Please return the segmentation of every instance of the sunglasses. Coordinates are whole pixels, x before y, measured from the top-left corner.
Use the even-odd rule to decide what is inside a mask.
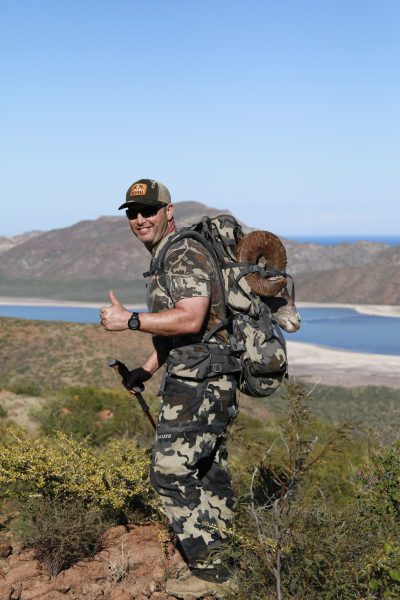
[[[162,204],[157,204],[159,205],[146,206],[134,207],[130,207],[126,209],[126,215],[129,220],[136,220],[139,214],[144,218],[149,218],[155,216],[162,207],[166,205]]]

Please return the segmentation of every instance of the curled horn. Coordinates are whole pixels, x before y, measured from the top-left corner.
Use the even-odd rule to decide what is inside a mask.
[[[277,236],[270,232],[262,231],[254,231],[244,236],[238,244],[236,252],[236,258],[238,262],[243,262],[253,265],[258,265],[265,269],[271,268],[285,273],[287,262],[286,251],[281,241]],[[282,275],[267,277],[263,276],[258,272],[246,274],[245,278],[251,289],[257,295],[270,297],[274,296],[287,285],[287,278]]]

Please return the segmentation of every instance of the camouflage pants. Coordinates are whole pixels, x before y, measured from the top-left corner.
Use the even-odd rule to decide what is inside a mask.
[[[183,380],[170,376],[166,379],[162,404],[158,421],[151,476],[152,483],[159,493],[161,500],[174,532],[177,536],[189,566],[193,568],[206,568],[211,551],[219,547],[225,536],[224,531],[231,524],[234,499],[227,463],[226,435],[228,426],[237,413],[236,394],[236,383],[233,375],[220,375],[200,382],[188,379]]]

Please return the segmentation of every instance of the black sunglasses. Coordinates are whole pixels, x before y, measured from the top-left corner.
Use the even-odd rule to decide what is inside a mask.
[[[158,204],[158,205],[133,207],[126,208],[126,215],[129,220],[136,220],[139,214],[144,218],[154,217],[162,207],[166,205],[162,204]]]

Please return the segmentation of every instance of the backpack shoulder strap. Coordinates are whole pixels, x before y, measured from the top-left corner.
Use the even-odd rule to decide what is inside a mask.
[[[173,235],[163,247],[157,257],[151,261],[150,270],[142,274],[145,278],[157,273],[162,285],[169,294],[163,270],[166,256],[172,246],[183,239],[193,239],[199,242],[208,252],[215,265],[217,275],[223,294],[225,305],[225,312],[226,310],[226,299],[225,286],[218,256],[211,242],[203,235],[195,229],[196,225],[194,226],[185,228],[177,232]]]

